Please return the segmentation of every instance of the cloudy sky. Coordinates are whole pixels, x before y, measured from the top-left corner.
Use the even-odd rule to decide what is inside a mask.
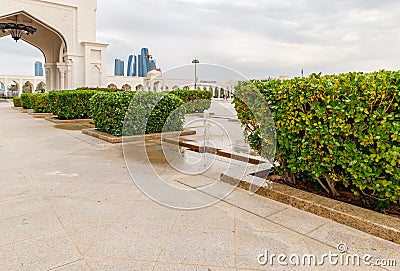
[[[129,54],[138,54],[141,47],[147,46],[159,65],[164,70],[187,64],[195,57],[203,63],[213,63],[234,69],[250,78],[263,78],[283,75],[298,76],[303,68],[306,75],[312,72],[333,73],[352,71],[370,71],[382,69],[400,70],[400,0],[337,0],[333,1],[323,0],[156,0],[149,1],[140,0],[98,0],[98,15],[97,38],[99,42],[109,43],[108,56],[108,73],[113,73],[112,60],[116,57],[126,60]],[[9,36],[0,40],[0,74],[33,74],[33,61],[43,59],[39,51],[22,43],[15,44]]]

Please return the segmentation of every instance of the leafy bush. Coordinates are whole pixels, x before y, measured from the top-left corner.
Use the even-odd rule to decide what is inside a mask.
[[[99,92],[92,97],[90,101],[91,105],[91,109],[92,115],[96,128],[100,131],[117,136],[121,136],[122,134],[123,127],[125,116],[132,98],[135,94],[135,92]]]
[[[37,93],[31,96],[31,101],[32,107],[36,113],[47,113],[51,112],[50,107],[49,94],[47,93]]]
[[[98,130],[117,136],[126,135],[135,135],[147,133],[158,133],[162,132],[182,130],[183,126],[183,114],[182,110],[175,110],[182,105],[183,101],[173,94],[148,92],[127,92],[101,92],[96,94],[91,100],[92,113],[95,125]],[[167,128],[163,129],[165,123]]]
[[[400,94],[400,72],[381,71],[369,74],[355,73],[323,76],[314,74],[307,78],[297,78],[290,80],[255,81],[239,84],[236,90],[234,102],[238,115],[248,134],[247,137],[252,147],[259,151],[262,134],[248,128],[255,120],[248,108],[238,97],[245,96],[247,84],[254,84],[268,103],[273,115],[277,131],[277,141],[276,156],[281,166],[275,170],[289,177],[293,181],[313,181],[332,194],[337,195],[335,187],[338,182],[351,189],[356,196],[361,195],[370,201],[374,208],[381,211],[400,199]]]
[[[21,98],[17,96],[15,96],[14,95],[13,100],[14,107],[21,107]]]
[[[60,119],[86,119],[91,117],[90,100],[97,92],[92,90],[63,90],[59,91],[49,91],[49,97],[51,113],[55,114]]]
[[[169,92],[179,97],[183,101],[186,112],[187,113],[201,113],[210,108],[211,104],[212,93],[210,91],[200,90],[174,90]]]
[[[34,94],[28,93],[23,93],[20,98],[21,100],[21,106],[25,109],[32,109],[31,96]]]

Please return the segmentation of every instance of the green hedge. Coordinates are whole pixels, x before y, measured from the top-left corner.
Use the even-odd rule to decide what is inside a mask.
[[[63,90],[59,91],[50,91],[49,94],[50,106],[51,112],[55,115],[60,119],[84,119],[91,118],[90,99],[98,92],[91,90]]]
[[[400,94],[400,72],[381,71],[369,74],[355,73],[323,76],[314,74],[307,78],[296,78],[291,80],[253,81],[249,83],[242,83],[237,86],[234,101],[241,123],[247,127],[254,119],[246,106],[239,97],[245,97],[248,84],[254,84],[266,99],[273,114],[277,132],[277,141],[276,158],[282,165],[274,170],[286,175],[293,181],[312,181],[331,193],[336,194],[335,186],[339,184],[351,189],[355,194],[367,198],[374,208],[381,211],[400,199]],[[259,150],[262,136],[258,131],[247,129],[249,141],[252,147]]]
[[[32,109],[31,96],[34,94],[28,93],[22,93],[20,99],[21,97],[21,106],[25,109]]]
[[[173,94],[148,92],[102,92],[95,95],[91,100],[92,113],[95,125],[98,130],[117,136],[126,135],[133,135],[165,132],[170,131],[177,131],[183,129],[183,110],[177,110],[182,104],[182,100]],[[163,130],[165,122],[167,128]]]
[[[100,131],[117,136],[121,136],[122,134],[125,115],[128,109],[131,100],[135,94],[135,92],[99,92],[92,97],[90,101],[91,103],[91,109],[92,115],[96,128]]]
[[[179,97],[183,101],[186,112],[187,113],[201,113],[210,108],[212,95],[211,91],[199,90],[174,90],[169,92]]]
[[[32,107],[36,113],[50,113],[51,111],[50,106],[49,93],[37,93],[31,96],[31,101]]]
[[[21,107],[21,98],[17,96],[15,96],[14,95],[13,100],[14,107]]]

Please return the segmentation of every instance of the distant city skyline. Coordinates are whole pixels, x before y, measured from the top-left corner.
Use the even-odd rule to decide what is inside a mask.
[[[130,54],[128,57],[126,72],[126,76],[131,76],[146,77],[148,72],[152,69],[156,69],[157,67],[156,60],[152,59],[152,55],[149,53],[149,49],[144,47],[145,48],[141,48],[140,53],[138,56]],[[114,59],[114,76],[125,76],[124,67],[124,61],[118,58]]]

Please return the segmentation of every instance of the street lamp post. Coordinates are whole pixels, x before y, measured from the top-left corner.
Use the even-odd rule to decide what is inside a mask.
[[[200,63],[198,59],[194,59],[192,62],[193,65],[194,63],[195,67],[195,74],[194,87],[196,91],[197,89],[197,64],[198,64]]]

